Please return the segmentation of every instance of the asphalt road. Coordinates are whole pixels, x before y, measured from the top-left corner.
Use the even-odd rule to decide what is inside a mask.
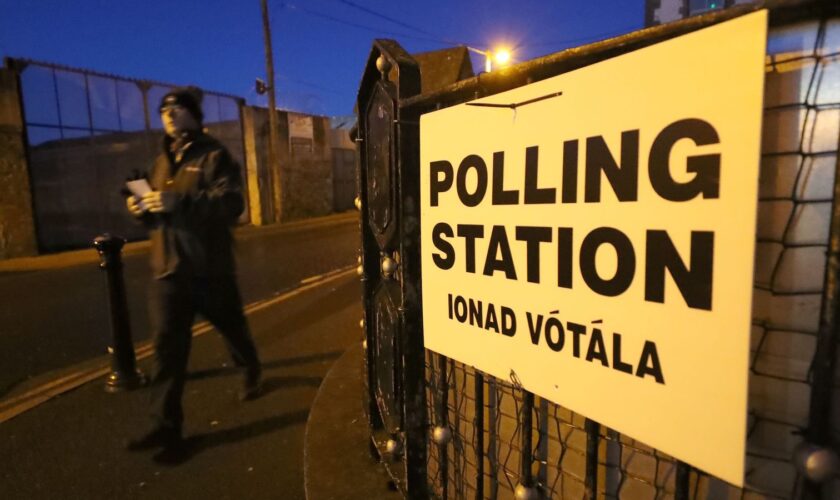
[[[19,384],[37,376],[46,374],[104,354],[109,344],[110,334],[104,274],[95,263],[56,269],[20,272],[0,272],[0,398]],[[355,264],[360,243],[356,218],[346,218],[338,223],[303,225],[286,228],[271,227],[250,230],[237,235],[237,259],[240,285],[245,304],[267,298],[294,287],[303,279]],[[134,341],[141,341],[149,337],[146,308],[148,275],[148,254],[126,256],[124,270]]]
[[[122,441],[147,425],[148,395],[145,390],[108,394],[103,391],[101,379],[70,391],[0,425],[0,499],[198,499],[304,499],[304,433],[310,408],[326,372],[348,347],[361,342],[362,332],[358,325],[362,312],[358,276],[347,272],[290,298],[250,313],[248,318],[264,367],[264,395],[253,401],[241,403],[235,398],[241,375],[230,368],[230,360],[220,336],[213,331],[193,339],[189,377],[184,398],[185,432],[190,451],[183,464],[157,465],[148,453],[130,453],[123,450]],[[141,363],[141,368],[148,371],[149,359]]]

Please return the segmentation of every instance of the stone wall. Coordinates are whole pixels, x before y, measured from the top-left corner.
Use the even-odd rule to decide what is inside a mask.
[[[287,161],[282,164],[284,169],[284,220],[291,220],[332,213],[333,209],[333,186],[332,153],[329,141],[329,119],[325,117],[311,116],[313,138],[295,137],[290,135]],[[287,113],[288,119],[293,119],[293,113]]]
[[[30,191],[29,175],[27,166],[17,80],[14,72],[0,68],[0,259],[36,255],[37,249],[32,212],[32,201]]]
[[[330,140],[332,151],[333,179],[333,210],[337,212],[353,209],[358,190],[357,185],[356,145],[350,137],[350,130],[344,126],[330,129]]]
[[[328,214],[333,212],[333,177],[329,119],[325,117],[298,114],[293,112],[277,111],[278,123],[278,161],[281,166],[283,204],[281,222]],[[268,149],[268,110],[264,108],[250,107],[245,113],[253,123],[246,122],[246,129],[252,128],[254,133],[253,145],[249,146],[246,138],[246,156],[250,155],[256,159],[256,166],[249,171],[249,185],[259,184],[260,204],[264,220],[269,221],[275,219],[266,216],[272,212],[271,181],[269,174],[267,153]]]
[[[269,224],[274,220],[273,209],[271,201],[272,197],[271,178],[266,159],[266,150],[262,147],[257,147],[257,136],[267,134],[267,113],[258,113],[253,107],[245,106],[242,109],[242,116],[244,147],[244,164],[251,223],[258,226]]]

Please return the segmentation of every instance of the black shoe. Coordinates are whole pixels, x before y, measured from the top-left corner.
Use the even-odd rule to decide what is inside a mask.
[[[243,385],[238,394],[240,401],[249,401],[257,398],[262,394],[261,373],[260,369],[255,371],[250,371],[246,374]]]
[[[126,448],[129,451],[136,451],[147,450],[160,447],[166,447],[176,445],[182,441],[180,429],[166,426],[156,426],[153,429],[142,435],[127,441]]]

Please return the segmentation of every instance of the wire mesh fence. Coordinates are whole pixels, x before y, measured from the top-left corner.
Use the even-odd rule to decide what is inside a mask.
[[[751,360],[747,489],[771,498],[789,498],[797,494],[799,478],[791,461],[794,448],[809,426],[809,405],[813,387],[813,363],[815,359],[821,308],[826,305],[825,278],[840,128],[840,19],[804,23],[773,30],[768,43],[762,159],[760,185]]]
[[[427,473],[430,494],[438,498],[523,498],[530,494],[548,498],[667,499],[773,499],[796,498],[801,492],[803,482],[792,461],[794,450],[809,427],[809,402],[814,386],[813,365],[817,350],[821,310],[826,302],[826,268],[840,139],[840,19],[824,19],[776,28],[770,34],[767,53],[750,368],[746,487],[739,489],[677,462],[674,458],[521,389],[514,375],[510,380],[496,379],[459,362],[425,351],[426,408],[429,425]],[[840,377],[835,373],[830,383],[835,413],[840,402]],[[834,418],[831,430],[835,440],[840,433],[840,423]]]

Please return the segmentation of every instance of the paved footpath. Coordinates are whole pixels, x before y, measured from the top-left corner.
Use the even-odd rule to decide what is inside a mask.
[[[194,338],[185,398],[185,431],[192,451],[185,462],[172,466],[161,466],[152,461],[149,453],[133,454],[123,450],[122,441],[146,424],[147,393],[143,390],[117,394],[106,394],[100,377],[0,423],[0,499],[194,499],[294,499],[303,498],[303,452],[304,430],[311,405],[324,375],[347,348],[362,340],[362,333],[358,325],[361,314],[359,282],[354,270],[344,270],[250,309],[249,321],[263,361],[265,394],[255,401],[240,403],[235,396],[241,378],[232,369],[221,339],[213,330]],[[149,371],[149,359],[140,362],[141,369]]]

